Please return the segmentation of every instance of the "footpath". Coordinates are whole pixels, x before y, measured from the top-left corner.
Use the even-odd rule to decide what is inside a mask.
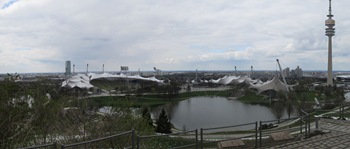
[[[325,132],[324,134],[315,136],[299,141],[291,142],[271,147],[266,147],[272,149],[278,148],[291,149],[298,148],[302,149],[306,148],[325,149],[341,149],[350,148],[350,122],[341,120],[325,119],[321,118],[319,121],[319,130]]]

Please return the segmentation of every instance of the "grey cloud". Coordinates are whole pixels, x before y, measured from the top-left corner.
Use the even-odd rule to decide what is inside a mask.
[[[202,67],[198,69],[231,69],[231,64],[241,59],[242,61],[236,65],[257,65],[262,69],[276,69],[270,63],[277,57],[292,65],[312,65],[320,69],[325,69],[324,65],[316,65],[322,61],[311,55],[317,53],[326,56],[327,41],[324,35],[324,21],[328,12],[328,2],[320,0],[301,1],[279,0],[273,1],[261,0],[231,1],[227,0],[217,1],[202,1],[198,0],[182,1],[145,1],[129,0],[98,2],[93,0],[81,1],[20,1],[16,2],[16,7],[9,7],[5,10],[0,10],[0,34],[0,42],[5,44],[0,45],[0,51],[16,49],[22,47],[51,51],[56,54],[40,58],[39,65],[50,65],[47,61],[52,60],[56,62],[70,60],[81,66],[91,63],[91,67],[97,69],[103,64],[110,66],[114,65],[113,70],[118,65],[128,65],[132,68],[150,69],[154,66],[161,66],[170,70],[191,69],[195,66]],[[346,7],[349,2],[344,0],[334,1],[334,13],[336,21],[335,55],[345,55],[350,47],[347,36],[350,32],[347,27],[350,19],[346,12],[350,11]],[[61,65],[52,65],[52,69],[62,70]],[[34,71],[46,71],[33,66]],[[349,66],[343,66],[342,69],[350,69]],[[201,60],[199,56],[208,56]],[[0,53],[0,58],[6,60]],[[31,59],[27,61],[35,61],[36,58]],[[262,68],[265,64],[266,68]]]

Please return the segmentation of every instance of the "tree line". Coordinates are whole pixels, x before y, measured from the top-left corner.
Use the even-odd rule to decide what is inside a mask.
[[[113,107],[111,113],[102,113],[90,106],[88,102],[82,98],[78,98],[77,96],[73,96],[60,88],[60,83],[52,80],[44,80],[36,82],[26,83],[19,83],[12,80],[0,81],[0,148],[17,148],[44,144],[52,142],[62,143],[70,143],[98,138],[127,131],[134,129],[140,134],[149,134],[154,132],[154,128],[149,123],[148,115],[139,117],[132,113],[131,108],[127,106],[119,107]]]

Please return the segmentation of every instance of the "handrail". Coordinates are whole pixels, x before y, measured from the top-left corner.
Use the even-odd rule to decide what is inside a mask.
[[[255,140],[257,140],[258,134],[257,136],[258,127],[258,123],[256,122],[252,123],[249,123],[236,125],[220,127],[210,128],[204,128],[206,129],[201,128],[200,131],[200,145],[201,143],[200,147],[203,148],[203,144],[212,143],[220,142],[221,141],[225,141],[225,139],[216,141],[204,142],[204,137],[202,136],[206,133],[203,132],[206,130],[208,131],[209,130],[219,129],[230,128],[240,127],[245,126],[254,125],[254,128],[249,130],[252,130],[251,134],[252,132],[253,134],[251,135],[247,134],[246,136],[236,137],[233,139],[239,139],[251,137],[255,137]],[[255,146],[257,146],[257,142],[255,142]],[[227,140],[230,140],[234,138],[231,137],[231,138]]]
[[[306,115],[307,115],[309,114],[302,109],[299,110]]]
[[[192,133],[194,132],[195,137],[194,140],[195,138],[195,143],[190,144],[181,146],[173,147],[172,147],[173,149],[184,148],[193,146],[197,146],[195,147],[198,148],[198,131],[196,128],[195,130],[185,131],[176,133],[164,134],[152,135],[142,136],[138,136],[137,134],[136,138],[137,142],[136,147],[138,149],[140,148],[140,144],[141,140],[151,138],[155,138],[167,136],[172,136],[176,137],[176,135],[178,135]]]
[[[276,120],[260,121],[263,123],[271,122],[278,121],[283,121],[292,120],[300,118],[300,116],[298,117],[288,118]]]
[[[310,114],[305,111],[302,109],[299,110],[304,114],[305,114],[305,115],[301,117],[303,122],[305,123],[305,137],[309,137],[310,135],[310,130],[311,128],[310,123],[311,119],[310,118]],[[305,120],[303,120],[304,117]]]
[[[241,126],[252,125],[256,123],[255,122],[251,123],[241,124],[229,126],[217,127],[207,128],[203,128],[203,130],[207,130],[222,129],[226,128],[241,127]]]
[[[161,134],[153,135],[139,136],[136,137],[140,138],[148,138],[157,137],[168,136],[175,135],[184,134],[192,132],[195,132],[196,130],[197,129],[188,131],[174,133],[166,134]]]
[[[234,139],[255,138],[255,147],[262,147],[262,138],[266,138],[266,136],[272,133],[279,132],[287,131],[296,132],[298,129],[298,127],[287,127],[290,125],[285,125],[286,127],[274,129],[258,129],[267,123],[276,122],[281,123],[285,122],[289,123],[288,121],[294,122],[297,119],[300,123],[299,127],[300,129],[300,134],[305,134],[305,138],[306,137],[310,136],[310,114],[304,110],[300,108],[302,115],[298,117],[288,118],[276,120],[261,121],[257,121],[252,123],[248,123],[229,126],[218,127],[206,128],[201,128],[199,134],[197,129],[193,130],[174,133],[168,134],[162,134],[142,136],[135,135],[135,131],[133,130],[109,136],[87,141],[65,145],[61,145],[62,149],[81,145],[94,143],[96,142],[105,140],[129,134],[131,135],[131,144],[130,148],[135,148],[135,142],[138,149],[141,141],[141,140],[154,137],[161,137],[168,136],[181,137],[182,134],[194,136],[193,138],[197,142],[190,144],[175,147],[171,147],[174,149],[192,147],[198,148],[203,147],[203,144],[212,143],[228,140]],[[243,129],[250,132],[245,135],[240,135],[236,137],[228,137],[218,140],[204,139],[204,135],[211,134],[210,130],[232,128],[246,126],[253,126],[254,124],[254,128],[247,127],[247,128]],[[23,148],[21,149],[28,149],[53,146],[55,149],[57,145],[55,142],[51,144],[42,145]],[[207,130],[209,132],[203,132]],[[208,140],[205,143],[204,140]],[[302,130],[305,129],[305,131]],[[224,131],[226,130],[221,130]]]
[[[37,148],[48,147],[53,146],[54,148],[55,149],[57,148],[57,143],[50,143],[52,144],[47,144],[34,146],[22,148],[18,148],[21,149],[33,149]]]
[[[295,131],[300,129],[298,128],[285,128],[287,129],[282,129],[268,130],[262,132],[263,135],[268,134],[279,132],[283,132],[287,130],[290,131]]]
[[[116,137],[121,136],[128,134],[131,134],[131,136],[134,132],[133,128],[131,131],[124,132],[122,133],[109,136],[96,139],[87,141],[81,142],[70,144],[62,145],[61,148],[63,149],[67,147],[72,147],[81,145],[88,144],[101,141],[109,139]]]
[[[171,148],[168,149],[178,149],[190,147],[198,145],[195,143],[187,145],[185,145]]]

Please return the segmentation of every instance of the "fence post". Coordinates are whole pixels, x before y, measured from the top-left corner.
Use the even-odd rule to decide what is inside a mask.
[[[319,131],[319,117],[318,116],[313,118],[315,118],[315,123],[316,131]]]
[[[303,116],[305,117],[304,124],[305,122],[305,139],[307,136],[307,115]]]
[[[137,149],[139,149],[139,147],[140,139],[138,135],[136,136],[137,140]]]
[[[259,121],[259,147],[263,146],[262,145],[262,121]]]
[[[342,104],[342,119],[344,119],[344,104]]]
[[[136,148],[135,147],[135,142],[134,140],[135,136],[135,132],[133,127],[132,132],[132,149]]]
[[[258,146],[258,123],[256,120],[255,125],[255,148],[259,147]]]
[[[61,145],[61,149],[65,149],[64,145]]]
[[[310,136],[311,130],[311,125],[310,127],[311,123],[311,118],[309,113],[308,116],[308,136]]]
[[[342,117],[342,104],[340,104],[339,107],[339,119],[343,118]]]
[[[345,118],[344,117],[344,105],[342,103],[342,115],[341,119]]]
[[[195,135],[196,145],[196,149],[198,149],[198,129],[195,130]]]
[[[57,149],[57,143],[55,142],[53,146],[54,149]]]
[[[201,128],[200,131],[200,138],[201,146],[200,144],[201,148],[202,149],[203,149],[203,128]]]
[[[302,128],[303,118],[304,117],[300,116],[300,134],[302,134]]]

